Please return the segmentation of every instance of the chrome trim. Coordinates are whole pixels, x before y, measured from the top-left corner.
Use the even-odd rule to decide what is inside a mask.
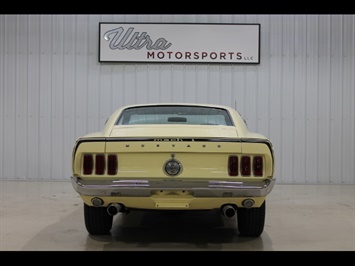
[[[164,164],[163,166],[163,170],[166,175],[169,176],[178,176],[182,171],[182,166],[181,162],[177,160],[172,156],[172,159],[167,160]]]
[[[244,181],[209,181],[173,179],[147,180],[84,180],[79,177],[75,177],[71,176],[71,182],[74,188],[80,195],[87,196],[103,196],[140,197],[149,197],[158,191],[184,191],[195,197],[226,197],[227,194],[230,197],[258,197],[265,196],[270,193],[273,188],[276,179],[271,179]]]

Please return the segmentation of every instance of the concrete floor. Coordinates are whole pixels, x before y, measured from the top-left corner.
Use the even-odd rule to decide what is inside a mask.
[[[276,184],[273,191],[267,196],[266,213],[266,221],[264,231],[259,238],[244,238],[238,236],[235,218],[228,220],[215,211],[199,212],[187,212],[167,215],[161,212],[133,211],[127,215],[118,213],[115,217],[111,236],[91,236],[86,232],[83,215],[83,202],[73,189],[70,181],[42,181],[0,181],[0,251],[348,251],[355,251],[355,185],[286,185]]]

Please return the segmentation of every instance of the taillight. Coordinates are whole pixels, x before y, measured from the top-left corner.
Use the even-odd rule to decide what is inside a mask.
[[[83,157],[83,174],[87,175],[92,174],[93,168],[93,156],[90,154],[85,154]]]
[[[231,176],[237,176],[238,174],[238,156],[229,156],[228,163],[228,174]]]
[[[250,156],[241,156],[240,161],[239,163],[238,158],[238,156],[234,155],[230,155],[228,159],[228,172],[229,176],[238,176],[239,166],[240,164],[240,172],[242,176],[251,176],[252,173],[253,175],[254,176],[263,176],[263,157],[261,156],[254,156],[252,160]]]
[[[95,174],[99,175],[103,175],[105,170],[105,156],[102,154],[98,154],[97,156],[96,154],[95,167]]]
[[[253,159],[253,172],[254,176],[262,176],[263,174],[263,160],[262,156],[255,156]]]
[[[108,155],[108,167],[107,171],[108,175],[115,175],[117,174],[118,164],[117,156],[112,154]]]
[[[251,172],[251,160],[249,156],[242,156],[241,159],[241,174],[244,176],[250,176]]]
[[[106,170],[108,175],[116,175],[118,171],[118,159],[116,154],[108,154],[106,159],[106,154],[95,154],[97,155],[89,154],[84,154],[83,157],[83,174],[86,175],[92,175],[94,171],[95,176],[96,175],[104,175]]]

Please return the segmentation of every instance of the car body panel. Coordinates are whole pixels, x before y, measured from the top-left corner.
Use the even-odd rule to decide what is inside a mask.
[[[93,206],[92,200],[97,196],[103,199],[102,207],[118,202],[129,208],[156,209],[207,209],[216,208],[227,203],[243,208],[242,201],[251,197],[255,202],[254,208],[260,206],[272,189],[275,183],[274,172],[274,157],[272,144],[266,137],[261,134],[249,131],[244,120],[237,111],[230,107],[218,105],[198,104],[167,103],[159,104],[129,105],[116,110],[107,120],[102,131],[88,134],[77,139],[73,148],[72,159],[72,184],[87,205]],[[153,124],[117,125],[121,113],[130,108],[156,106],[195,106],[225,109],[231,118],[233,125],[195,125],[173,124],[159,125]],[[244,176],[239,172],[237,176],[229,176],[228,171],[228,157],[233,156],[240,158],[245,154],[253,160],[257,155],[263,158],[263,176]],[[107,154],[114,154],[118,159],[118,169],[117,173],[109,175],[106,170],[101,176],[94,173],[84,174],[82,159],[85,154],[104,155],[107,161]],[[165,172],[164,167],[169,160],[177,161],[181,166],[180,172],[175,176],[170,176]]]

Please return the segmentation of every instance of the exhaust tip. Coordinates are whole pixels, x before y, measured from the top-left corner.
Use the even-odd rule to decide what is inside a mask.
[[[253,199],[247,199],[243,200],[242,204],[245,208],[249,208],[253,207],[255,203]]]
[[[107,211],[109,215],[113,216],[117,214],[118,212],[123,211],[123,207],[122,204],[114,203],[112,203],[107,207]]]
[[[222,214],[226,217],[231,218],[235,216],[236,212],[235,208],[231,205],[225,205],[221,208]]]

